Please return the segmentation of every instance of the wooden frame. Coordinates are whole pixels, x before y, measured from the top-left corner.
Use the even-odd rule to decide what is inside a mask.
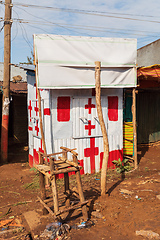
[[[53,216],[56,218],[63,213],[69,211],[79,208],[82,208],[82,212],[84,220],[85,222],[88,218],[87,207],[86,205],[88,201],[85,201],[84,194],[83,194],[81,178],[80,173],[80,169],[82,169],[82,167],[78,165],[78,161],[77,157],[78,155],[74,150],[76,149],[71,149],[64,147],[60,147],[61,150],[62,148],[62,152],[55,153],[51,154],[46,154],[39,152],[39,158],[40,160],[38,165],[34,165],[35,168],[39,171],[40,181],[40,188],[41,198],[39,198],[39,200],[42,204],[44,208],[43,207],[43,212],[48,212]],[[64,173],[64,189],[66,209],[60,210],[59,207],[58,198],[58,194],[56,180],[56,174],[61,174],[59,173]],[[76,192],[76,196],[78,195],[80,201],[81,202],[75,205],[71,206],[70,205],[70,200],[71,194],[74,194],[74,191],[71,190],[69,184],[69,177],[68,173],[75,171],[77,184],[78,194]],[[46,199],[46,195],[44,177],[45,176],[50,179],[51,183],[52,192],[54,208],[54,212],[47,206],[47,202],[50,202],[50,200]],[[72,155],[72,159],[70,160],[67,159],[67,154],[69,151]],[[60,154],[62,154],[62,157],[58,157],[59,160],[55,160],[54,157],[55,156]],[[49,164],[48,166],[48,162],[46,162],[46,158],[49,158]]]

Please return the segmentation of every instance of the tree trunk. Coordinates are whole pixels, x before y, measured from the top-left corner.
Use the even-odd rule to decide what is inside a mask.
[[[103,117],[102,109],[101,104],[101,90],[100,75],[100,71],[101,63],[99,62],[95,62],[96,65],[95,70],[95,77],[96,95],[96,99],[97,111],[100,124],[103,137],[104,152],[103,159],[102,167],[101,172],[101,195],[103,195],[104,196],[106,192],[106,179],[107,169],[109,154],[109,149],[108,138],[106,129]]]

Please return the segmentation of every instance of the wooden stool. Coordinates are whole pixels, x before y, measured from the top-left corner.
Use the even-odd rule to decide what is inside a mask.
[[[76,149],[71,149],[64,147],[60,147],[61,150],[62,148],[62,152],[55,153],[46,155],[38,151],[39,155],[39,162],[40,164],[34,166],[39,172],[40,190],[41,198],[38,198],[39,200],[43,205],[44,206],[43,213],[49,212],[50,214],[56,218],[62,214],[62,213],[76,209],[81,208],[84,220],[86,222],[88,218],[87,207],[86,205],[88,201],[85,201],[84,194],[83,194],[81,178],[80,173],[80,169],[82,169],[82,167],[78,165],[78,161],[77,157],[78,155],[74,150]],[[67,209],[60,210],[59,207],[58,196],[56,180],[56,176],[57,174],[61,174],[63,173],[64,175],[64,192],[66,200],[65,202],[66,208]],[[47,204],[50,200],[51,199],[46,199],[45,180],[45,176],[50,179],[52,188],[53,199],[54,209],[54,213],[47,205]],[[77,189],[77,193],[69,188],[69,177],[68,173],[74,171],[76,175]],[[70,198],[72,194],[73,194],[79,197],[80,203],[76,204],[77,205],[70,206]],[[72,156],[72,160],[68,160],[67,157],[67,153],[70,152]],[[59,160],[55,160],[53,156],[60,155],[61,153],[62,157],[58,157]],[[49,163],[45,160],[49,157]]]

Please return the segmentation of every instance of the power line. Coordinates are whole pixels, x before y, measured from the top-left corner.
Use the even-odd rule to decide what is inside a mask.
[[[25,37],[24,33],[25,31],[26,36],[27,36],[26,30],[25,30],[24,26],[19,23],[19,27],[20,26],[22,31],[22,35],[24,39],[32,51],[33,47],[33,46],[30,42],[28,38],[28,37]],[[24,32],[23,31],[24,29]]]
[[[41,21],[34,21],[22,19],[13,19],[13,21],[17,21],[17,22],[25,24],[29,24],[29,23],[33,25],[34,24],[40,24],[46,26],[54,26],[64,28],[68,30],[73,29],[81,29],[89,31],[100,32],[118,33],[119,34],[127,34],[135,36],[143,36],[147,35],[144,33],[157,33],[158,35],[158,32],[140,31],[135,30],[135,32],[132,30],[123,29],[109,28],[100,27],[92,26],[74,25],[62,23],[51,22],[49,21],[45,22],[45,23]],[[160,37],[156,35],[151,35],[149,36],[156,37]],[[67,28],[64,26],[68,26]],[[77,31],[76,31],[76,32],[80,33]],[[137,32],[139,33],[136,33]]]
[[[108,31],[106,32],[110,32],[107,30],[116,30],[120,31],[118,30],[127,31],[132,31],[134,30],[123,29],[106,28],[102,27],[91,26],[77,25],[73,25],[62,23],[57,23],[49,21],[45,19],[32,14],[25,10],[19,7],[16,8],[20,9],[24,11],[28,14],[38,19],[40,19],[46,22],[47,24],[42,23],[44,22],[37,21],[31,22],[31,20],[18,19],[24,23],[28,23],[37,24],[35,23],[46,25],[52,24],[50,25],[56,25],[58,27],[62,27],[68,30],[70,30],[68,28],[76,28],[82,29],[82,26],[84,30],[84,27],[91,31],[97,31],[95,30],[95,28],[102,29],[104,29]],[[141,32],[147,32],[147,31],[140,31],[135,30],[137,32],[143,33]],[[142,34],[138,34],[134,33],[136,34],[130,34],[133,35],[140,35],[144,36]],[[66,28],[63,26],[67,26],[69,27],[67,28]],[[157,32],[153,32],[151,33],[159,33]],[[90,29],[88,28],[92,28],[93,27],[94,29]],[[152,32],[150,31],[148,31],[149,33],[150,33]],[[100,30],[96,30],[98,31],[100,31]],[[123,34],[128,34],[126,33],[125,33]],[[153,37],[158,37],[156,36],[155,36]],[[101,32],[103,32],[102,30]],[[116,33],[115,31],[114,33]],[[122,32],[121,33],[122,35]]]
[[[38,19],[40,19],[46,22],[47,23],[53,24],[57,26],[57,27],[64,28],[66,30],[71,30],[59,24],[55,23],[52,22],[40,17],[36,17],[38,16],[32,14],[25,10],[20,8],[21,7],[16,7],[24,11],[30,15]],[[79,32],[74,30],[74,32],[78,33],[79,34],[83,34]],[[23,19],[19,19],[19,20],[23,22]],[[26,23],[30,22],[30,20],[26,20],[29,21]],[[86,34],[89,36],[91,35]]]
[[[4,23],[0,30],[0,33],[3,29],[5,24]]]
[[[13,42],[16,38],[18,34],[18,30],[17,23],[16,24],[16,33],[14,37],[12,38],[11,42]],[[13,10],[13,12],[15,12],[19,18],[18,12],[17,14],[16,11]]]
[[[118,15],[131,16],[148,17],[154,17],[156,16],[144,15],[138,15],[132,14],[118,13],[102,12],[86,10],[75,9],[59,8],[52,7],[48,6],[43,6],[30,4],[14,3],[14,5],[18,5],[24,7],[30,7],[35,8],[48,9],[56,11],[72,12],[73,13],[84,14],[97,16],[101,17],[116,18],[125,20],[129,20],[140,21],[147,22],[160,23],[160,21],[152,20],[148,20],[133,18],[117,16]],[[112,15],[106,15],[108,14],[114,14]],[[116,14],[116,16],[112,16],[115,14]]]
[[[123,13],[103,12],[82,10],[76,9],[58,8],[47,6],[43,6],[30,4],[14,3],[13,5],[17,8],[22,10],[29,14],[30,15],[38,19],[43,20],[41,21],[35,21],[16,18],[12,20],[24,24],[28,24],[30,27],[29,23],[33,25],[34,24],[38,24],[50,26],[53,25],[57,27],[64,28],[65,30],[78,29],[95,32],[108,32],[114,34],[127,34],[135,36],[145,36],[147,32],[151,33],[155,33],[160,34],[157,32],[149,31],[130,30],[126,29],[110,28],[91,26],[78,25],[74,25],[63,23],[52,22],[40,17],[34,15],[20,7],[30,7],[34,8],[47,9],[56,11],[60,11],[76,13],[93,15],[97,16],[118,18],[130,20],[140,21],[149,22],[160,23],[160,21],[153,21],[142,19],[115,16],[107,15],[108,14],[117,14],[123,16],[128,16],[149,17],[153,17],[155,16],[147,15],[129,14]],[[27,43],[31,47],[32,45],[24,34],[24,32],[26,36],[27,34],[25,30],[23,25],[21,28],[23,37]],[[160,36],[151,35],[144,37],[150,37],[150,38],[154,37],[158,37]],[[82,34],[82,32],[79,32],[75,30],[72,30],[73,31],[79,34],[79,33]],[[34,28],[40,29],[44,31],[46,31],[38,27]],[[3,5],[4,2],[0,1]],[[86,35],[90,36],[88,33]]]
[[[19,24],[21,29],[22,35],[24,39],[32,51],[32,47],[33,47],[29,40],[25,29],[24,26]],[[13,10],[17,16],[19,19],[19,14],[14,10]],[[14,37],[13,41],[15,39]],[[24,29],[24,33],[23,31]],[[24,34],[25,31],[25,35]],[[24,36],[26,35],[26,37]],[[18,21],[18,23],[19,23],[19,22]],[[18,31],[18,28],[17,29]],[[18,32],[17,33],[18,35]]]
[[[40,22],[37,21],[37,23],[39,23],[45,25],[51,24],[52,25],[56,25],[58,27],[63,28],[67,30],[74,29],[81,29],[89,31],[100,32],[108,32],[122,34],[128,34],[130,33],[124,32],[115,32],[115,30],[118,31],[131,31],[133,32],[133,30],[119,29],[107,28],[109,29],[104,28],[103,27],[104,31],[99,29],[102,29],[102,27],[88,26],[76,25],[76,26],[63,23],[58,23],[49,21],[43,18],[36,16],[21,8],[16,6],[17,8],[22,10],[29,14],[30,15],[38,19],[40,19],[46,22],[47,24]],[[134,30],[134,31],[139,32],[141,33],[131,33],[130,35],[137,36],[144,36],[144,34],[142,34],[142,32],[146,33],[148,31],[140,31]],[[24,23],[27,23],[36,24],[36,20],[34,23],[29,20],[26,20],[22,19],[20,20]],[[79,32],[74,30],[74,32],[80,33]],[[96,29],[95,28],[98,28],[98,30],[94,30]],[[152,33],[159,33],[157,32],[153,32]],[[159,37],[157,36],[151,36],[154,37]],[[150,30],[149,34],[150,33],[152,32]],[[67,27],[67,28],[65,27],[66,25]],[[48,7],[51,8],[53,7]],[[28,22],[23,22],[26,21]],[[90,29],[93,28],[94,28],[94,29]],[[80,34],[82,34],[81,32]]]
[[[12,5],[18,5],[24,7],[31,7],[45,9],[57,11],[62,11],[75,12],[90,13],[107,14],[112,14],[128,16],[134,16],[143,17],[147,17],[152,18],[157,16],[149,15],[140,14],[124,13],[114,12],[102,11],[86,10],[82,9],[78,9],[62,8],[58,8],[50,6],[44,6],[32,4],[24,4],[16,2]],[[5,3],[1,1],[0,3]]]

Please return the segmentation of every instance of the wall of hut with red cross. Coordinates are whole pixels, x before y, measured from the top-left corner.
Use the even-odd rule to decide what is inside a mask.
[[[46,145],[48,154],[54,152],[59,152],[61,146],[72,148],[76,148],[80,165],[84,167],[81,173],[92,173],[97,172],[102,168],[103,152],[103,139],[102,135],[96,107],[95,90],[93,89],[61,89],[52,90],[40,89],[41,97],[42,116]],[[109,156],[108,167],[113,167],[113,160],[123,159],[123,89],[117,88],[109,88],[107,89],[102,89],[101,94],[102,95],[101,100],[103,115],[107,130],[109,142]],[[38,151],[43,151],[39,122],[38,105],[35,83],[35,77],[28,74],[28,120],[29,124],[28,128],[29,134],[29,162],[32,167],[33,162],[38,163]]]

